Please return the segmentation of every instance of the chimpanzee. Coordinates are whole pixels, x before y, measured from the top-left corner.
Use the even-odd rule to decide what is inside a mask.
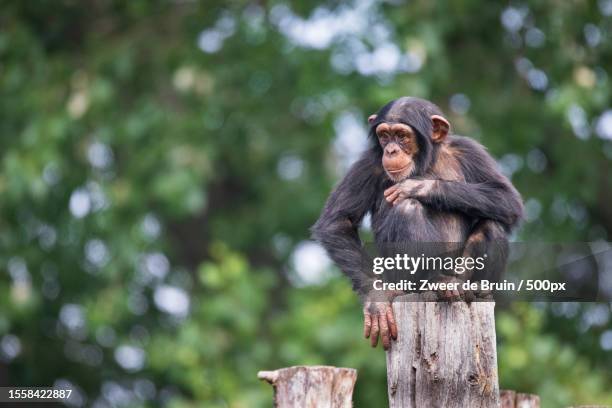
[[[469,256],[486,253],[493,245],[501,246],[494,262],[489,263],[485,276],[478,276],[478,272],[440,277],[450,281],[458,279],[488,279],[498,277],[505,267],[508,243],[507,236],[523,217],[522,199],[509,180],[498,171],[496,163],[482,145],[471,139],[450,133],[450,124],[436,105],[426,100],[413,97],[402,97],[389,103],[368,118],[371,146],[351,168],[330,195],[319,219],[312,228],[313,237],[323,245],[332,259],[352,280],[353,288],[364,301],[364,336],[370,337],[373,348],[377,345],[380,333],[384,349],[389,349],[391,338],[397,339],[397,329],[391,305],[393,298],[401,293],[388,291],[381,297],[380,291],[373,291],[373,274],[363,261],[367,256],[357,231],[367,213],[371,213],[371,223],[376,245],[401,242],[445,242],[460,243],[463,253]],[[462,295],[457,290],[440,293],[443,298],[454,299]]]

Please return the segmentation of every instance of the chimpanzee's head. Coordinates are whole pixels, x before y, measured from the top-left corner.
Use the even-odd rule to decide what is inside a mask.
[[[412,176],[423,175],[431,164],[434,150],[446,137],[450,129],[450,125],[436,105],[426,100],[412,97],[403,97],[389,103],[380,109],[378,113],[370,116],[368,120],[370,124],[370,133],[380,148],[379,152],[382,158],[382,164],[387,174],[392,181],[397,182]]]

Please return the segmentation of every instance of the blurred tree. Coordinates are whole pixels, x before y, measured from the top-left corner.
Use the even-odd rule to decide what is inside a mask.
[[[610,162],[612,155],[612,118],[609,68],[612,64],[612,1],[525,1],[503,5],[483,1],[343,2],[273,2],[68,0],[31,2],[5,1],[0,19],[0,266],[0,381],[21,385],[71,384],[78,388],[73,405],[112,406],[270,406],[271,391],[256,380],[256,370],[298,364],[333,364],[358,368],[356,406],[379,406],[386,397],[384,356],[360,339],[361,310],[346,281],[326,265],[317,248],[303,242],[332,185],[364,144],[366,116],[389,100],[407,94],[433,99],[445,109],[458,133],[470,134],[487,145],[527,200],[527,222],[518,238],[525,240],[608,240],[612,225]],[[610,307],[606,305],[568,306],[541,311],[525,305],[499,314],[501,385],[542,394],[545,407],[591,402],[612,403]],[[595,307],[600,319],[588,319]]]

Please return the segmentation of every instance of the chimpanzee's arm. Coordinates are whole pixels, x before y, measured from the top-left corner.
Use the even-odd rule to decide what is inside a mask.
[[[522,217],[523,208],[520,196],[514,188],[507,181],[500,179],[493,179],[488,181],[475,183],[437,180],[431,182],[430,186],[417,191],[414,197],[426,205],[444,211],[458,211],[475,218],[488,219],[499,222],[509,229],[516,225]]]
[[[368,150],[351,168],[329,197],[319,219],[311,229],[313,238],[322,244],[332,259],[352,281],[354,290],[362,296],[371,290],[371,276],[368,272],[368,258],[358,234],[358,228],[367,212],[371,210],[376,200],[376,194],[379,188],[379,184],[383,173],[376,155]]]
[[[508,230],[515,226],[521,219],[523,214],[523,204],[519,194],[507,178],[498,171],[496,163],[481,145],[470,139],[454,136],[450,145],[455,157],[458,159],[465,182],[459,181],[429,180],[408,179],[384,192],[389,201],[393,202],[398,196],[415,198],[427,206],[443,211],[455,211],[463,213],[475,218],[495,220],[500,223]]]

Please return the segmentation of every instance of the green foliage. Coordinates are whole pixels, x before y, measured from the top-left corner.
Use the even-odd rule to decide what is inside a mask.
[[[594,369],[587,359],[577,354],[571,344],[563,344],[551,334],[542,334],[542,322],[545,316],[541,311],[526,305],[520,305],[497,316],[497,333],[502,345],[498,354],[499,373],[502,388],[520,390],[539,394],[543,406],[558,407],[570,406],[578,402],[585,405],[600,405],[612,403],[612,397],[609,393],[609,374],[603,369]]]
[[[257,371],[297,364],[328,364],[358,368],[356,406],[380,406],[386,395],[384,352],[370,349],[361,336],[361,310],[345,279],[328,270],[327,281],[304,285],[291,261],[295,248],[305,239],[342,167],[343,157],[333,146],[345,129],[339,117],[361,127],[368,115],[388,100],[407,94],[433,99],[444,108],[456,131],[480,139],[512,174],[513,181],[528,202],[528,219],[518,238],[527,241],[607,240],[612,229],[610,163],[611,141],[593,131],[612,98],[607,70],[612,64],[612,45],[606,39],[612,25],[606,1],[527,1],[509,6],[486,1],[314,3],[178,2],[160,0],[4,2],[0,26],[0,380],[19,385],[50,385],[59,378],[73,383],[92,406],[242,407],[271,406],[272,390],[255,379]],[[612,403],[611,355],[600,347],[600,337],[609,325],[609,304],[606,321],[585,327],[580,309],[571,319],[525,305],[498,314],[501,386],[539,393],[546,407],[592,402]],[[349,11],[357,9],[360,20],[324,21],[313,39],[305,29],[292,37],[291,27]],[[348,137],[348,147],[358,146],[365,138],[358,132]],[[389,70],[395,51],[409,59]],[[321,43],[335,29],[339,34]]]

